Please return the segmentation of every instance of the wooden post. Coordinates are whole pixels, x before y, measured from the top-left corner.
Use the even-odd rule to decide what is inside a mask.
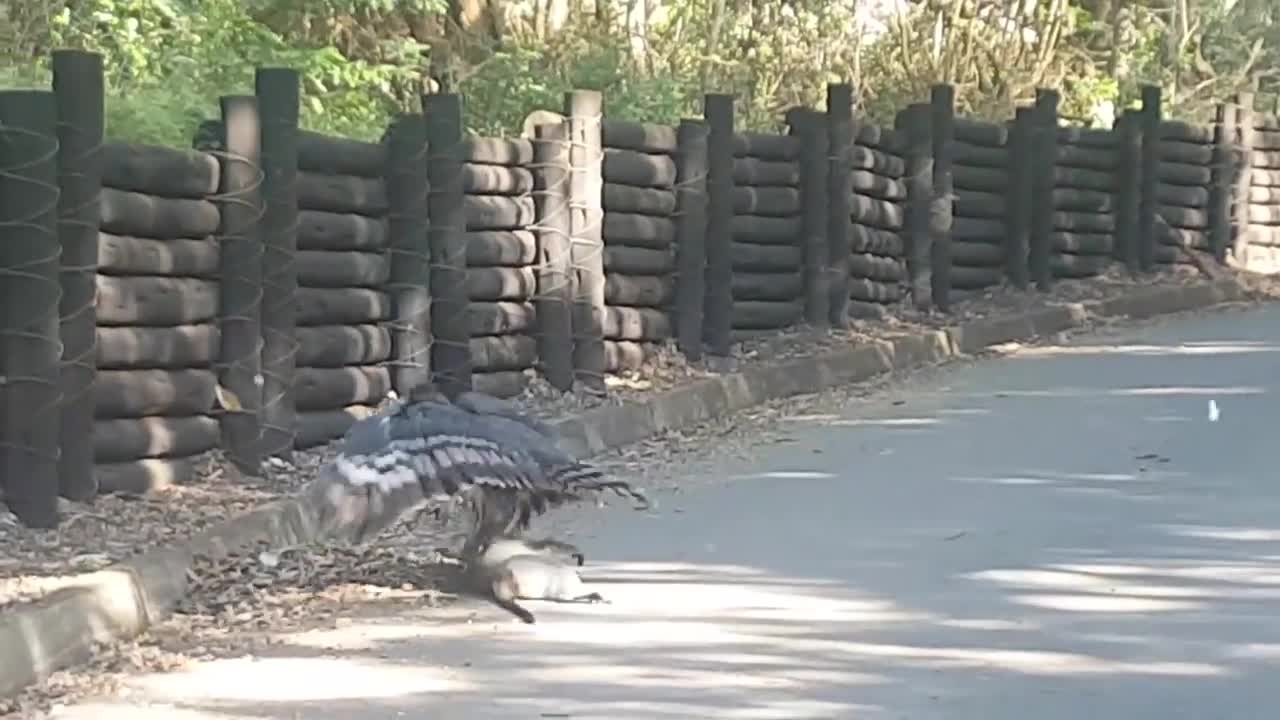
[[[573,328],[574,340],[574,366],[577,379],[589,393],[602,394],[606,393],[605,376],[607,370],[603,328],[606,309],[604,292],[602,191],[603,187],[602,96],[598,91],[574,90],[564,95],[564,113],[569,122],[570,158],[571,256],[574,278]]]
[[[733,306],[732,287],[732,238],[734,171],[733,143],[734,139],[734,96],[726,94],[707,94],[704,99],[704,115],[708,125],[708,156],[706,253],[706,292],[704,318],[704,337],[710,354],[722,357],[730,356]]]
[[[855,131],[852,117],[853,87],[846,83],[835,83],[827,85],[827,119],[828,123],[827,208],[828,320],[833,327],[847,327],[850,285],[851,241],[851,207],[852,197],[850,156]]]
[[[296,297],[298,285],[296,264],[298,213],[297,187],[300,78],[296,69],[278,68],[258,68],[256,75],[256,94],[261,122],[262,199],[264,206],[259,235],[262,243],[262,294],[261,317],[262,341],[262,409],[261,413],[262,451],[264,455],[291,458],[296,435],[297,417],[293,391],[297,352],[296,329]]]
[[[1115,237],[1117,249],[1129,273],[1135,276],[1140,270],[1138,226],[1141,191],[1140,184],[1142,148],[1142,129],[1139,116],[1135,111],[1126,110],[1116,119],[1118,173],[1116,181],[1117,195],[1116,228]]]
[[[805,292],[805,321],[815,327],[829,326],[830,292],[827,266],[830,255],[827,242],[828,210],[828,169],[829,141],[824,114],[809,108],[796,107],[787,112],[787,121],[791,133],[800,140],[800,170],[801,218],[804,254],[803,267],[803,280]]]
[[[561,391],[570,391],[574,381],[572,310],[573,300],[570,195],[570,149],[567,122],[538,125],[534,129],[533,152],[538,254],[536,313],[538,328],[537,340],[543,375],[552,386]]]
[[[1049,89],[1041,88],[1036,90],[1033,130],[1030,185],[1033,189],[1032,215],[1030,221],[1029,247],[1030,275],[1038,290],[1046,292],[1052,288],[1054,279],[1051,267],[1053,218],[1055,212],[1054,193],[1054,173],[1057,151],[1059,92]]]
[[[60,331],[62,347],[60,372],[61,392],[60,460],[58,470],[60,493],[71,500],[86,501],[98,493],[92,438],[96,402],[92,391],[96,375],[96,274],[99,252],[100,201],[103,165],[101,154],[105,126],[103,57],[99,54],[75,50],[56,50],[52,56],[53,88],[57,101],[58,123],[58,182],[61,187],[57,228],[61,251]]]
[[[1032,108],[1020,107],[1016,109],[1009,138],[1008,163],[1009,181],[1006,249],[1006,271],[1011,283],[1020,290],[1027,290],[1030,279],[1030,232],[1032,224],[1034,195],[1031,185],[1035,163],[1034,130],[1033,126],[1035,118]]]
[[[1237,125],[1239,129],[1237,157],[1239,158],[1239,178],[1235,185],[1231,216],[1231,239],[1232,254],[1235,260],[1242,264],[1247,262],[1248,247],[1250,240],[1250,217],[1249,210],[1251,193],[1254,137],[1256,133],[1255,128],[1254,93],[1238,93],[1234,100],[1237,107]]]
[[[704,121],[696,119],[682,119],[677,131],[676,182],[677,215],[676,222],[676,334],[678,347],[689,361],[697,361],[702,358],[703,316],[703,302],[706,295],[706,263],[708,144],[708,128]]]
[[[1231,207],[1235,184],[1238,180],[1238,168],[1232,146],[1239,132],[1237,125],[1238,108],[1230,103],[1220,103],[1216,106],[1213,136],[1213,160],[1209,212],[1209,239],[1210,251],[1218,262],[1225,262],[1231,242]]]
[[[238,407],[222,407],[221,422],[224,448],[235,466],[244,474],[256,475],[260,472],[261,450],[261,429],[259,416],[262,390],[261,349],[262,246],[259,225],[263,212],[261,193],[262,176],[260,150],[261,130],[257,101],[254,96],[231,95],[220,98],[224,137],[218,200],[220,205],[220,303],[219,322],[221,343],[218,367],[220,385],[234,395]]]
[[[930,212],[933,194],[933,165],[931,123],[928,103],[915,103],[901,111],[895,119],[895,126],[904,138],[907,200],[903,234],[910,290],[915,307],[922,310],[931,308],[933,304],[932,240],[930,230]]]
[[[954,151],[955,91],[953,86],[946,84],[937,84],[931,87],[930,100],[930,124],[932,139],[933,169],[933,187],[929,224],[931,240],[932,288],[933,301],[939,309],[947,313],[950,309],[950,290],[951,238],[953,219],[954,189],[952,168]]]
[[[1157,242],[1156,229],[1157,184],[1160,153],[1160,135],[1162,95],[1159,86],[1144,85],[1141,90],[1142,105],[1141,114],[1142,131],[1139,186],[1139,209],[1137,218],[1138,264],[1141,271],[1150,273],[1155,267],[1155,250]]]
[[[422,102],[427,123],[429,196],[428,207],[431,266],[429,280],[433,299],[430,310],[430,323],[434,334],[431,349],[431,370],[433,385],[449,399],[473,388],[469,325],[467,319],[469,297],[466,285],[466,243],[462,175],[462,99],[458,94],[442,93],[422,96]]]
[[[385,179],[389,206],[387,223],[390,267],[387,289],[393,299],[394,323],[391,329],[392,351],[391,381],[393,390],[402,398],[412,398],[416,390],[427,387],[431,381],[431,318],[432,306],[430,225],[428,217],[429,203],[427,121],[423,114],[401,114],[388,129]]]
[[[54,93],[48,91],[14,90],[0,92],[0,291],[0,394],[3,416],[0,422],[0,477],[5,484],[5,503],[26,527],[48,529],[58,524],[60,412],[59,365],[61,355],[59,312],[61,293],[57,220],[59,206],[57,121],[58,109]]]

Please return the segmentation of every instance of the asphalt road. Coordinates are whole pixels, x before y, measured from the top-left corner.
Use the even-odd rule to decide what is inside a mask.
[[[1260,311],[1216,313],[943,371],[910,392],[854,403],[835,416],[789,417],[793,442],[761,447],[756,458],[719,469],[725,482],[695,482],[652,517],[624,510],[588,511],[577,537],[589,554],[584,577],[613,602],[605,607],[531,604],[540,624],[514,625],[500,610],[474,604],[483,622],[461,623],[456,612],[357,618],[343,628],[293,637],[280,657],[206,662],[184,672],[136,678],[130,699],[63,707],[54,717],[95,719],[368,718],[497,719],[832,718],[986,720],[1274,719],[1280,702],[1280,412],[1280,307]]]

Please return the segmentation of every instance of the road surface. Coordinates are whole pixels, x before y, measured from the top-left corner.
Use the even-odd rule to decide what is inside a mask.
[[[499,610],[473,604],[484,621],[466,624],[441,611],[356,618],[344,627],[292,637],[278,657],[211,661],[182,672],[135,678],[130,699],[77,704],[55,713],[58,718],[201,720],[252,718],[608,719],[733,718],[742,720],[831,718],[985,720],[1274,719],[1280,699],[1280,307],[1242,312],[1215,313],[944,370],[910,391],[854,402],[833,416],[790,416],[791,442],[761,447],[755,458],[721,467],[722,482],[695,482],[650,516],[621,509],[584,513],[577,536],[589,555],[584,577],[614,603],[607,606],[530,605],[541,621],[535,627],[514,624]]]

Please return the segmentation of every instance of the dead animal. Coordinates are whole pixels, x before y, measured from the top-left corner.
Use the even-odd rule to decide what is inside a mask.
[[[565,560],[572,557],[581,566],[583,553],[570,544],[552,540],[525,540],[509,538],[501,538],[491,543],[477,556],[467,562],[467,573],[478,590],[488,593],[497,605],[507,610],[526,624],[536,623],[534,615],[516,600],[546,600],[570,603],[609,603],[599,593],[588,590],[574,566]]]

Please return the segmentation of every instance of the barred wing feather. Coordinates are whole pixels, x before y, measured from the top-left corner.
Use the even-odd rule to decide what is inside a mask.
[[[464,500],[482,504],[494,501],[514,514],[514,523],[525,527],[531,517],[563,503],[581,499],[585,494],[611,491],[648,505],[643,495],[624,482],[606,479],[600,469],[574,459],[542,428],[509,413],[476,412],[463,404],[425,401],[398,405],[393,412],[357,421],[343,438],[336,459],[324,467],[310,490],[321,509],[321,531],[330,536],[346,536],[354,542],[366,541],[426,504],[447,506]]]

